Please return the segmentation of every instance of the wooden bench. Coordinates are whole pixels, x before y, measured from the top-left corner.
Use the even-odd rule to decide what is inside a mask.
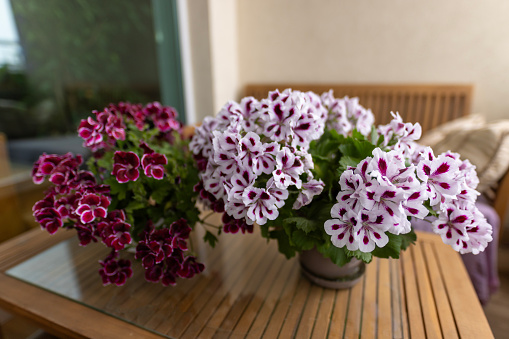
[[[419,121],[424,132],[451,120],[470,114],[473,86],[464,84],[438,85],[402,85],[396,84],[392,85],[380,84],[365,85],[355,84],[290,84],[251,84],[246,86],[244,94],[259,99],[267,97],[268,92],[277,89],[281,91],[287,88],[304,91],[312,91],[318,94],[328,91],[332,89],[336,98],[347,96],[352,97],[359,97],[359,101],[363,106],[372,110],[377,124],[387,124],[391,119],[390,111],[399,112],[405,121]]]

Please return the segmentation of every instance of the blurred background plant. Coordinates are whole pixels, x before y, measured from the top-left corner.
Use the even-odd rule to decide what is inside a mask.
[[[78,122],[89,114],[92,109],[105,106],[109,103],[121,101],[146,102],[160,99],[151,1],[128,2],[120,0],[103,1],[99,0],[49,0],[44,2],[25,0],[11,0],[10,3],[18,36],[19,49],[21,54],[19,65],[4,65],[0,70],[0,128],[10,139],[73,133]]]

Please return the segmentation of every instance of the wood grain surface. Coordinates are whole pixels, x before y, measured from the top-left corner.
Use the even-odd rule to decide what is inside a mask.
[[[187,280],[180,280],[175,287],[164,287],[144,281],[142,267],[134,262],[134,275],[124,287],[103,286],[97,273],[100,261],[109,251],[99,243],[80,248],[72,232],[60,232],[51,237],[37,229],[0,245],[0,307],[33,320],[52,333],[65,338],[155,338],[159,337],[182,338],[422,338],[493,338],[491,331],[459,255],[442,243],[438,236],[418,232],[418,243],[404,252],[401,259],[375,259],[368,265],[363,279],[351,289],[341,290],[325,289],[312,284],[301,275],[297,258],[288,260],[278,253],[276,243],[265,241],[259,234],[222,236],[215,250],[199,244],[197,251],[207,268],[203,275]]]

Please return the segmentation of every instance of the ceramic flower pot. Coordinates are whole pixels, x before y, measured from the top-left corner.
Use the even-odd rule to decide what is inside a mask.
[[[326,288],[337,289],[345,289],[353,286],[360,281],[365,271],[365,264],[363,261],[353,258],[350,262],[343,266],[339,267],[333,263],[330,259],[325,257],[315,249],[307,251],[302,251],[299,255],[299,259],[303,275],[307,277],[313,283]]]

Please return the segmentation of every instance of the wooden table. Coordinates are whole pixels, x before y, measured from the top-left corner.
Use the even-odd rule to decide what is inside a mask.
[[[160,338],[165,336],[177,338],[259,338],[291,338],[358,338],[360,333],[363,338],[493,338],[492,333],[459,255],[442,243],[437,235],[418,233],[418,243],[405,252],[400,260],[375,260],[368,265],[364,279],[352,289],[338,291],[321,288],[311,284],[301,275],[297,259],[287,260],[278,252],[274,241],[268,244],[258,235],[224,235],[214,251],[205,246],[198,249],[208,268],[201,276],[188,280],[180,280],[176,287],[164,287],[146,282],[140,269],[135,270],[134,276],[124,287],[102,286],[97,271],[99,267],[97,261],[108,254],[104,246],[97,244],[81,247],[77,246],[73,231],[60,231],[52,237],[39,230],[33,230],[0,246],[0,307],[37,322],[43,329],[64,338]]]

